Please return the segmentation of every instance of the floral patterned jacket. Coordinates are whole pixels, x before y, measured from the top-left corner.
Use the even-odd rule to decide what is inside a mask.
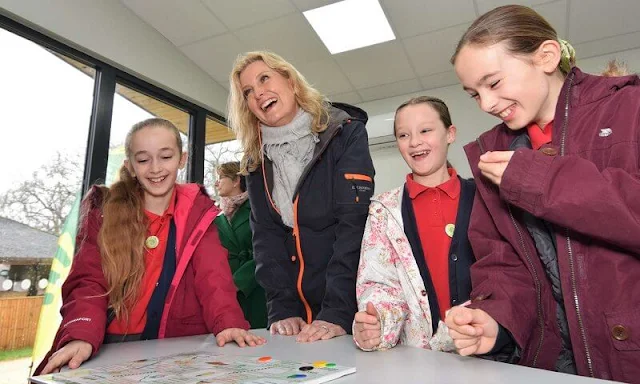
[[[374,350],[390,349],[399,343],[412,346],[441,351],[451,351],[455,349],[444,322],[440,321],[435,336],[433,332],[432,320],[428,295],[423,294],[426,290],[410,244],[405,234],[401,210],[404,185],[391,191],[383,193],[372,198],[362,244],[360,261],[356,284],[356,292],[359,311],[365,311],[367,302],[371,302],[379,313],[381,328],[381,342]]]

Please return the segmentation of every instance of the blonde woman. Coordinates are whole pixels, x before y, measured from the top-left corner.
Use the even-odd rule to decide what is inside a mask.
[[[293,66],[277,55],[269,52],[249,52],[238,58],[230,76],[229,123],[236,132],[245,152],[241,172],[248,174],[248,191],[252,207],[251,222],[254,234],[253,241],[257,280],[267,293],[268,323],[272,334],[297,335],[298,342],[308,342],[335,337],[349,332],[356,311],[355,282],[359,260],[360,246],[374,185],[374,173],[365,126],[367,115],[360,109],[343,104],[330,104],[317,90],[313,89]]]

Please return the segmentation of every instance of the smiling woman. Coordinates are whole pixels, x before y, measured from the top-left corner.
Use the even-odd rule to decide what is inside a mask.
[[[286,335],[298,335],[298,341],[305,342],[327,339],[350,332],[356,307],[354,286],[361,240],[373,186],[374,169],[369,152],[365,124],[368,116],[360,109],[342,104],[332,104],[306,82],[305,78],[289,63],[271,52],[250,52],[238,58],[230,75],[229,124],[236,132],[245,152],[241,171],[248,175],[247,184],[252,209],[251,214],[256,277],[267,293],[268,320],[271,332]]]

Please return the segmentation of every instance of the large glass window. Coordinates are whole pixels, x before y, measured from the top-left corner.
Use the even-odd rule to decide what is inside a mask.
[[[47,287],[61,284],[61,280],[49,272],[57,269],[54,257],[63,263],[67,260],[65,250],[58,246],[59,235],[74,231],[81,191],[93,98],[95,70],[85,64],[46,49],[26,39],[0,28],[0,125],[2,148],[0,157],[0,373],[11,382],[26,382],[41,306],[49,300],[46,294]]]

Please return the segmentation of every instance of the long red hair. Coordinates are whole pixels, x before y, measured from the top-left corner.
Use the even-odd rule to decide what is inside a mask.
[[[101,187],[104,196],[102,208],[103,220],[98,237],[98,244],[100,251],[102,263],[102,269],[108,285],[109,306],[114,312],[117,319],[128,317],[129,311],[139,296],[139,289],[145,271],[144,256],[144,245],[146,237],[148,221],[144,211],[144,191],[137,179],[133,177],[127,168],[123,165],[119,171],[119,180],[107,188]],[[180,155],[182,155],[182,142],[179,131],[175,125],[166,120],[158,118],[151,118],[135,124],[128,133],[125,140],[125,154],[131,163],[132,159],[131,145],[133,136],[139,131],[148,127],[163,127],[172,131],[175,135],[177,145]]]

